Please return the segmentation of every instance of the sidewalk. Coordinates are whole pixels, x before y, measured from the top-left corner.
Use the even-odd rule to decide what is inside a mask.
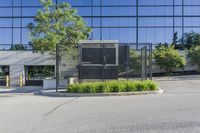
[[[156,81],[176,81],[191,80],[200,80],[200,75],[187,75],[183,76],[169,76],[157,77],[153,77],[153,80]]]
[[[42,88],[42,86],[26,86],[20,87],[16,86],[13,86],[9,87],[0,87],[0,94],[7,94],[11,93],[15,94],[20,93],[30,93],[39,92]]]

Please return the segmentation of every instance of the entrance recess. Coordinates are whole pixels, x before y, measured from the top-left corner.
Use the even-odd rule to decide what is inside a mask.
[[[9,66],[4,65],[0,65],[0,86],[6,86],[6,76],[9,76]]]
[[[55,78],[55,66],[49,65],[44,65],[46,66],[42,65],[38,66],[28,65],[30,66],[25,66],[25,85],[28,86],[43,86],[43,79],[51,79]]]

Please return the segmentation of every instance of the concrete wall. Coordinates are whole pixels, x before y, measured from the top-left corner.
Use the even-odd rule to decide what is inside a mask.
[[[23,77],[24,78],[25,77],[24,66],[27,65],[55,65],[55,61],[52,56],[51,56],[47,53],[42,54],[38,53],[32,53],[32,51],[0,51],[0,65],[6,65],[10,66],[10,85],[15,86],[15,85],[19,85],[19,79],[21,74]],[[23,80],[25,84],[25,78],[24,80],[23,78]]]

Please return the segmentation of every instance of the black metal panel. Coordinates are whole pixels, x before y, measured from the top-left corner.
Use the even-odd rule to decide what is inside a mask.
[[[100,59],[100,51],[102,51],[98,48],[83,48],[82,51],[82,62],[87,62],[91,64],[100,64],[101,60]]]
[[[114,48],[101,48],[101,56],[100,54],[101,59],[101,63],[99,64],[116,64],[116,49]]]
[[[114,66],[102,66],[101,68],[102,76],[101,74],[101,79],[118,79],[118,67]]]
[[[114,66],[79,66],[79,79],[117,79],[118,77],[118,67]]]
[[[43,80],[26,80],[25,83],[26,86],[43,86]]]
[[[129,59],[129,52],[130,46],[128,45],[120,45],[119,48],[119,58],[118,56],[119,60],[119,65],[125,65],[127,62],[128,57]]]
[[[0,80],[0,86],[6,86],[6,80]]]
[[[79,79],[100,79],[101,77],[101,75],[100,66],[94,66],[96,67],[90,66],[80,66],[79,69]]]
[[[83,62],[87,63],[86,62],[90,64],[116,64],[116,52],[115,48],[82,48],[82,62]]]

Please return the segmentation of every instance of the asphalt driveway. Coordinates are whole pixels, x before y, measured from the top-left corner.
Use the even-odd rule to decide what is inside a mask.
[[[199,133],[200,131],[200,85],[198,77],[186,77],[188,78],[178,77],[174,78],[168,77],[163,77],[165,78],[153,79],[160,84],[160,87],[164,89],[164,94],[152,95],[130,96],[100,97],[63,98],[53,97],[46,97],[32,94],[24,95],[8,93],[0,94],[0,133]]]

